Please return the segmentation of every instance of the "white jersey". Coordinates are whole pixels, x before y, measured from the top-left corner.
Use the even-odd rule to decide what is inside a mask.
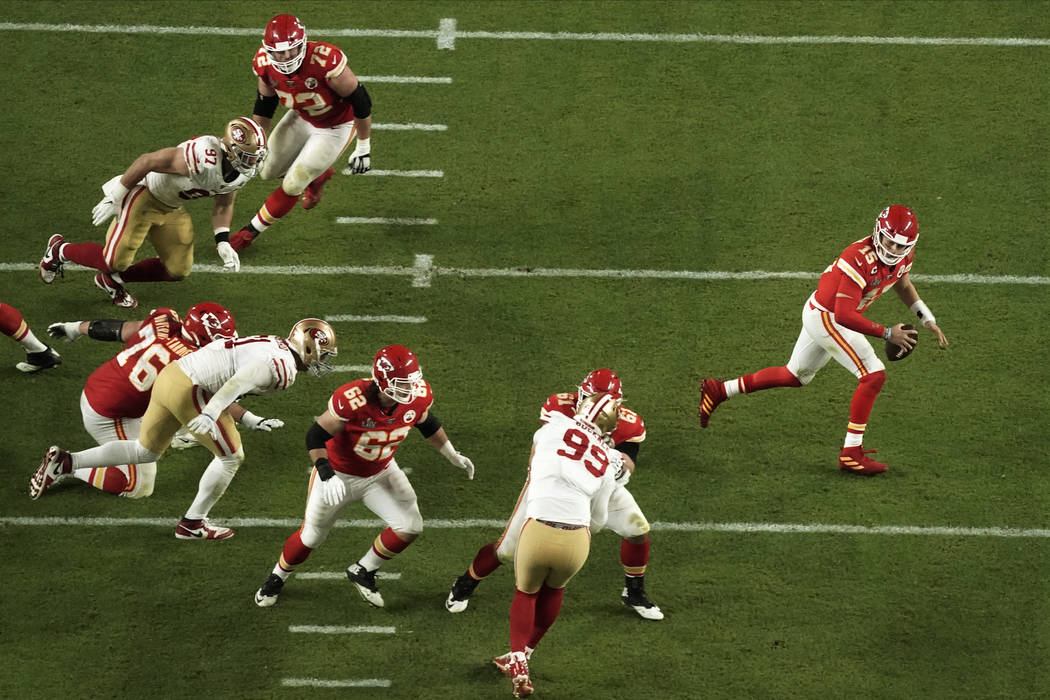
[[[248,173],[239,173],[232,182],[226,182],[223,177],[222,158],[223,153],[220,139],[214,136],[202,136],[185,141],[178,146],[189,169],[189,176],[167,173],[149,172],[144,179],[145,184],[153,196],[169,207],[178,208],[189,200],[229,193],[240,189],[256,174],[254,169]]]
[[[603,526],[607,517],[608,503],[615,486],[618,459],[612,449],[606,446],[597,433],[574,419],[554,412],[533,437],[534,452],[530,468],[530,479],[527,491],[526,517],[569,524]]]
[[[267,335],[258,335],[230,340],[216,340],[177,361],[180,367],[195,385],[199,386],[210,394],[214,394],[238,372],[251,381],[237,395],[263,394],[288,388],[292,385],[297,374],[295,357],[283,337]]]

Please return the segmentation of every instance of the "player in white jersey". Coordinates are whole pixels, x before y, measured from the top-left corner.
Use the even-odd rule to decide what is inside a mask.
[[[560,611],[565,586],[583,566],[590,549],[590,528],[597,530],[604,526],[616,479],[626,471],[621,454],[606,444],[605,437],[615,429],[619,419],[620,399],[611,393],[602,391],[583,399],[572,418],[556,413],[534,434],[526,508],[527,519],[521,531],[515,555],[515,594],[510,610],[510,652],[494,659],[494,664],[511,678],[515,697],[528,696],[534,691],[527,666],[533,650],[557,618]]]
[[[97,243],[68,243],[60,233],[52,235],[39,265],[40,278],[46,284],[52,283],[67,261],[99,270],[94,281],[96,286],[107,293],[116,306],[134,308],[138,304],[123,285],[127,282],[181,281],[189,274],[192,266],[194,233],[190,216],[182,206],[186,201],[209,197],[215,200],[211,220],[218,241],[228,234],[232,220],[235,195],[258,171],[267,154],[266,135],[258,123],[249,118],[240,117],[228,122],[223,137],[203,136],[193,138],[174,146],[139,156],[123,174],[108,181],[102,188],[105,196],[93,209],[93,222],[97,227],[111,219],[104,246]],[[217,251],[228,269],[239,270],[239,260],[228,242],[218,242]],[[159,256],[132,264],[137,252],[148,237]]]
[[[196,499],[174,530],[178,539],[224,539],[234,535],[231,528],[210,525],[207,521],[209,511],[224,493],[244,458],[239,434],[227,409],[239,397],[251,394],[263,394],[291,387],[298,371],[307,370],[318,377],[332,369],[328,360],[337,354],[335,333],[329,324],[319,319],[311,318],[296,322],[287,338],[265,335],[216,341],[167,365],[158,375],[136,440],[118,440],[90,449],[72,453],[51,445],[31,480],[30,497],[37,498],[58,479],[75,469],[157,461],[167,448],[179,427],[184,426],[215,456],[202,476]]]

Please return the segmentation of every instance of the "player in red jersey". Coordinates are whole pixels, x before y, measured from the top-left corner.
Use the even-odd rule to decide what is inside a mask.
[[[305,28],[295,16],[284,14],[273,18],[264,30],[263,43],[256,53],[253,68],[258,78],[258,93],[252,117],[268,130],[279,100],[287,110],[270,135],[270,156],[260,172],[263,179],[282,178],[281,185],[272,192],[249,223],[228,240],[235,251],[241,251],[264,231],[290,212],[301,198],[303,209],[311,209],[319,203],[324,185],[334,174],[334,163],[356,136],[356,146],[349,160],[350,173],[366,173],[370,167],[371,98],[347,63],[347,58],[339,48],[329,43],[307,41]],[[227,238],[222,234],[216,234],[216,244]]]
[[[56,367],[62,363],[59,354],[47,345],[39,341],[28,326],[18,309],[5,303],[0,302],[0,332],[16,341],[26,353],[25,361],[16,363],[16,367],[20,372],[33,373],[45,369]]]
[[[863,450],[862,442],[872,408],[885,380],[885,366],[864,336],[881,338],[903,348],[911,348],[917,340],[917,331],[901,329],[903,324],[885,326],[865,318],[864,313],[876,299],[892,287],[900,299],[936,337],[940,347],[948,347],[948,342],[928,307],[920,298],[909,276],[914,260],[914,249],[918,236],[916,216],[903,205],[891,205],[879,214],[872,234],[849,245],[822,273],[817,288],[804,305],[802,316],[803,326],[787,366],[771,367],[726,382],[704,378],[700,391],[699,420],[702,428],[707,428],[712,413],[720,403],[737,395],[777,387],[800,387],[809,383],[818,371],[832,358],[856,376],[859,382],[852,399],[845,441],[838,460],[840,470],[867,475],[885,472],[888,466],[865,456],[875,450]]]
[[[171,362],[218,338],[233,338],[236,334],[235,320],[228,310],[215,303],[205,302],[191,306],[184,320],[171,308],[154,309],[143,321],[125,321],[104,319],[54,323],[47,329],[50,336],[71,342],[84,335],[96,340],[123,342],[124,349],[93,372],[85,383],[80,402],[83,425],[99,444],[138,437],[142,418],[149,404],[153,385],[160,371]],[[76,469],[69,475],[107,493],[130,498],[143,498],[152,495],[156,474],[156,461],[151,463]],[[280,420],[259,417],[235,403],[230,414],[243,425],[268,432],[284,424]]]
[[[621,595],[621,602],[645,619],[660,620],[664,617],[659,607],[649,601],[645,589],[644,578],[650,553],[649,524],[633,496],[626,488],[625,479],[617,484],[610,501],[607,527],[622,538],[620,556],[625,575],[625,585]],[[482,546],[467,569],[454,583],[446,600],[446,609],[453,613],[463,612],[468,606],[470,597],[479,583],[502,564],[513,560],[520,532],[525,521],[525,504],[529,483],[528,478],[501,538]],[[619,378],[611,369],[602,368],[590,372],[581,383],[576,393],[560,393],[549,396],[540,411],[540,420],[546,424],[555,413],[573,417],[582,400],[598,392],[609,392],[617,398],[622,398],[622,386]],[[619,420],[609,437],[612,444],[623,456],[627,474],[633,473],[640,445],[646,435],[645,424],[637,413],[621,405],[619,409]]]
[[[423,378],[416,356],[405,346],[395,345],[382,348],[374,357],[372,379],[357,379],[338,388],[331,397],[326,410],[311,427],[305,439],[314,468],[311,473],[305,517],[302,526],[288,538],[272,572],[255,595],[257,606],[274,606],[286,580],[325,539],[342,512],[348,505],[360,501],[387,524],[363,556],[345,572],[365,601],[378,608],[385,604],[374,583],[377,569],[409,546],[422,531],[423,523],[413,487],[393,456],[413,427],[450,462],[466,471],[469,480],[474,477],[474,464],[454,448],[437,417],[429,411],[434,400],[430,386]]]

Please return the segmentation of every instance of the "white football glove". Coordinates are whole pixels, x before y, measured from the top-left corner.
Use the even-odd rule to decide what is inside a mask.
[[[64,322],[54,323],[48,326],[47,331],[49,336],[56,339],[62,339],[69,344],[81,336],[80,329],[81,321],[74,322]]]
[[[321,493],[322,499],[326,505],[334,507],[340,505],[346,496],[346,487],[342,480],[338,475],[334,475],[326,480],[321,480]]]
[[[190,421],[186,426],[190,432],[199,435],[208,436],[217,441],[220,437],[220,433],[215,419],[208,414],[202,413]]]
[[[369,171],[371,167],[370,154],[370,138],[365,139],[357,138],[355,149],[349,159],[349,168],[352,174],[361,174]]]
[[[104,223],[115,216],[119,213],[121,201],[129,190],[119,183],[122,176],[116,176],[105,183],[102,187],[105,197],[92,209],[93,220],[93,225],[98,226]]]
[[[229,242],[224,241],[216,244],[216,249],[219,256],[222,260],[224,269],[236,272],[240,270],[239,254],[232,247]]]
[[[246,410],[239,422],[249,429],[270,432],[284,426],[283,421],[277,418],[267,418],[261,417]]]
[[[474,479],[475,468],[471,460],[462,454],[457,452],[449,461],[455,466],[465,470],[468,478],[470,480]]]

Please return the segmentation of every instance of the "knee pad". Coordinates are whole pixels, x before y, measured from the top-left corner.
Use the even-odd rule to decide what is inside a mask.
[[[327,538],[328,532],[320,529],[314,525],[304,525],[300,532],[300,538],[304,546],[314,549],[318,548]]]
[[[155,462],[160,458],[160,454],[153,452],[140,443],[142,442],[136,441],[133,449],[134,455],[133,459],[125,460],[129,463],[139,464],[146,463]]]
[[[236,473],[245,458],[243,448],[242,446],[234,454],[217,458],[225,471],[232,476]]]
[[[884,370],[880,370],[866,375],[859,379],[859,383],[866,386],[871,391],[876,393],[882,389],[886,379],[886,374]]]
[[[294,163],[285,175],[282,182],[282,189],[289,195],[294,196],[298,196],[302,195],[306,188],[320,173],[312,174],[305,166]]]

